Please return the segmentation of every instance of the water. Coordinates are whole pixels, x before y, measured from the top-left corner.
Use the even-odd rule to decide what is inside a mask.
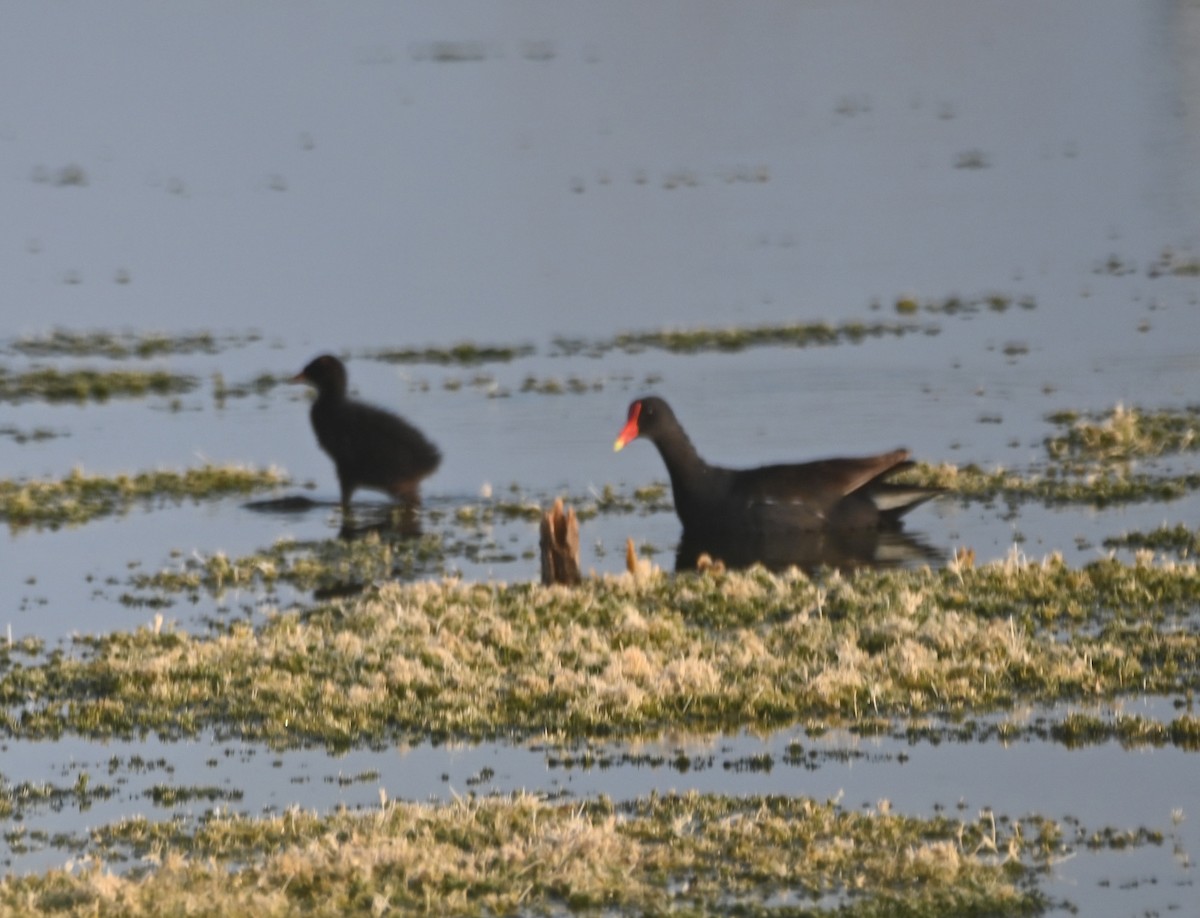
[[[153,359],[144,365],[194,374],[201,385],[176,403],[158,398],[81,406],[0,404],[0,428],[49,429],[59,436],[26,444],[0,435],[0,467],[6,477],[61,476],[77,465],[95,474],[223,461],[282,466],[317,499],[337,497],[331,466],[312,440],[304,391],[286,386],[218,404],[211,381],[290,376],[320,350],[348,355],[352,384],[365,397],[402,411],[442,447],[446,462],[426,487],[429,506],[451,509],[514,485],[533,500],[665,479],[660,459],[646,443],[611,453],[629,399],[652,389],[668,398],[706,458],[734,466],[908,447],[923,460],[1024,467],[1042,460],[1047,412],[1195,403],[1198,280],[1149,271],[1166,249],[1194,259],[1200,245],[1200,12],[1191,2],[1078,1],[839,3],[444,3],[421,8],[374,2],[333,10],[318,4],[32,4],[0,13],[0,78],[10,89],[0,110],[0,270],[6,296],[0,346],[57,327],[176,332],[207,330],[239,339],[216,353]],[[924,776],[970,774],[968,806],[1054,810],[1060,799],[1041,786],[1080,788],[1060,805],[1089,821],[1166,825],[1181,806],[1183,847],[1196,852],[1196,802],[1180,797],[1194,762],[1185,752],[1057,749],[1031,744],[999,753],[994,745],[909,749],[910,761],[827,763],[814,774],[782,767],[768,776],[619,769],[624,788],[701,786],[736,792],[766,785],[925,809],[944,793]],[[145,623],[152,613],[118,603],[131,569],[155,570],[195,553],[248,553],[284,537],[320,540],[336,532],[338,514],[326,508],[287,518],[249,513],[235,500],[144,509],[70,530],[6,532],[0,557],[6,626],[50,641]],[[246,784],[238,808],[372,804],[377,782],[326,785],[328,775],[374,768],[391,795],[436,796],[487,765],[502,777],[487,786],[604,791],[591,775],[547,769],[539,751],[496,749],[286,754],[284,771],[322,776],[283,786],[268,751],[234,752],[247,768],[189,766],[230,751],[205,744],[109,748],[75,743],[9,745],[4,778],[66,771],[152,747],[181,783]],[[1073,564],[1099,556],[1104,537],[1165,522],[1195,524],[1200,500],[1102,510],[988,509],[945,501],[916,510],[909,527],[944,552],[970,545],[980,560],[1062,551]],[[992,293],[1035,305],[961,315],[918,314],[924,332],[826,348],[759,348],[732,354],[605,353],[600,358],[559,356],[554,336],[606,339],[623,330],[822,321],[898,322],[896,298],[976,300]],[[679,532],[673,515],[600,518],[583,529],[584,568],[621,570],[626,537],[670,555]],[[1165,879],[1099,901],[1086,856],[1060,868],[1071,899],[1136,912],[1186,901],[1163,852],[1149,852],[1146,870]],[[460,341],[534,345],[524,359],[476,368],[390,365],[366,358],[374,348],[444,346]],[[516,560],[449,562],[468,578],[534,578],[535,526],[509,523],[493,536]],[[73,826],[151,809],[134,791],[52,818]],[[582,395],[522,392],[525,377],[585,381]],[[212,605],[167,609],[183,627],[200,628]],[[1125,809],[1108,809],[1115,781],[1145,788]],[[36,362],[7,349],[0,361],[12,371]]]

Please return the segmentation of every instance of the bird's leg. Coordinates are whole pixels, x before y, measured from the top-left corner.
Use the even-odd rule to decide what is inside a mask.
[[[351,505],[351,498],[354,490],[353,486],[348,485],[345,481],[340,481],[341,499],[341,504],[344,521],[348,522],[352,520],[353,516]]]
[[[419,482],[411,480],[405,480],[389,488],[388,492],[399,505],[414,509],[420,507]]]

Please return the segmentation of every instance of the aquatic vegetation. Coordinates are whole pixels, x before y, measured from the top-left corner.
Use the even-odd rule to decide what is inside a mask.
[[[1049,727],[1049,737],[1072,749],[1117,740],[1127,747],[1153,745],[1160,746],[1171,744],[1190,751],[1200,751],[1200,719],[1186,713],[1166,724],[1141,716],[1122,716],[1105,718],[1083,713],[1072,713]]]
[[[91,737],[190,736],[201,730],[280,747],[322,745],[335,749],[413,739],[560,738],[656,736],[667,730],[719,731],[820,723],[869,729],[875,721],[999,712],[1020,704],[1109,699],[1128,693],[1178,695],[1200,689],[1200,633],[1182,626],[1200,600],[1200,574],[1195,565],[1154,564],[1141,557],[1133,566],[1105,560],[1074,570],[1057,560],[916,571],[864,572],[818,578],[762,572],[670,577],[652,573],[590,581],[576,589],[456,582],[380,583],[353,597],[269,616],[259,627],[237,619],[197,637],[164,626],[76,639],[81,654],[55,655],[36,664],[0,666],[0,702],[23,704],[0,712],[0,733],[38,739],[72,732]],[[196,589],[196,582],[163,580],[158,588]]]
[[[267,548],[235,559],[220,553],[207,556],[193,552],[175,569],[131,575],[121,601],[130,606],[162,608],[172,606],[174,596],[183,593],[190,602],[205,594],[218,597],[229,589],[252,589],[271,599],[281,586],[322,595],[347,595],[384,580],[447,575],[456,557],[478,562],[513,560],[495,541],[495,525],[523,521],[538,524],[545,509],[542,503],[514,490],[506,496],[456,506],[451,514],[434,506],[425,510],[426,533],[418,538],[385,526],[350,540],[297,541],[283,538]],[[567,498],[580,520],[591,520],[599,515],[662,512],[671,510],[669,488],[656,484],[637,488],[628,496],[607,485],[598,494]]]
[[[1200,553],[1200,532],[1179,524],[1173,527],[1164,526],[1147,533],[1136,532],[1105,539],[1103,545],[1108,548],[1119,548],[1137,550],[1149,550],[1165,554],[1170,553],[1182,559],[1197,557]]]
[[[9,346],[10,350],[32,357],[50,357],[55,356],[78,357],[99,356],[113,359],[148,358],[170,354],[215,353],[227,346],[238,346],[259,340],[261,336],[254,332],[219,337],[210,332],[200,332],[171,335],[153,332],[141,333],[126,332],[118,333],[103,330],[79,331],[63,328],[56,328],[47,334],[16,339]]]
[[[74,805],[85,811],[95,802],[111,798],[118,793],[116,786],[105,784],[92,784],[86,772],[81,772],[73,785],[58,785],[51,782],[21,782],[14,784],[6,782],[0,783],[0,819],[19,821],[25,818],[28,812],[39,808],[58,809],[68,805]]]
[[[851,321],[836,325],[823,322],[713,328],[680,329],[622,333],[609,340],[589,340],[558,337],[553,340],[556,353],[567,356],[582,353],[598,355],[614,349],[629,352],[636,352],[651,348],[678,353],[695,353],[712,351],[735,352],[758,346],[786,346],[801,347],[857,343],[869,338],[904,335],[922,330],[920,326],[912,324]]]
[[[869,322],[854,320],[835,324],[819,322],[629,331],[604,339],[557,336],[552,339],[552,356],[599,355],[614,350],[629,352],[658,349],[675,353],[738,352],[754,347],[767,346],[809,347],[859,343],[870,338],[896,337],[914,333],[937,331],[925,325],[909,322]],[[365,352],[363,357],[395,363],[424,363],[467,366],[497,362],[508,362],[534,354],[537,349],[531,344],[510,346],[484,345],[465,342],[446,348],[381,349]],[[919,302],[913,297],[899,297],[896,302],[896,312],[905,316],[923,312],[935,315],[976,314],[984,311],[1003,312],[1014,304],[1029,310],[1037,306],[1032,297],[1015,297],[994,293],[971,299],[949,297],[940,301]],[[529,389],[555,394],[564,390],[554,385],[556,380],[545,381],[546,389],[533,376],[525,382]],[[577,379],[577,384],[594,385]]]
[[[447,391],[461,391],[464,386],[493,398],[506,396],[510,393],[499,382],[495,376],[487,373],[478,372],[466,379],[455,376],[446,377],[442,381],[442,388]]]
[[[88,185],[88,178],[85,169],[77,163],[71,163],[56,169],[52,169],[44,165],[35,166],[32,172],[32,180],[39,184],[48,184],[58,187],[84,187]]]
[[[1149,268],[1147,272],[1150,277],[1157,277],[1165,275],[1188,277],[1200,276],[1200,257],[1182,255],[1167,247]]]
[[[596,490],[574,495],[558,495],[573,508],[581,521],[593,519],[601,515],[646,514],[673,511],[672,495],[666,483],[657,482],[635,488],[628,492],[609,483]],[[479,529],[489,527],[497,522],[516,520],[540,521],[545,505],[553,502],[542,496],[523,495],[519,489],[514,489],[507,497],[489,498],[478,503],[461,505],[454,511],[457,523]],[[431,515],[435,521],[440,518],[440,514],[435,510]],[[445,533],[443,538],[449,542],[453,534]]]
[[[161,370],[149,371],[126,370],[102,371],[91,369],[66,370],[44,367],[14,373],[0,366],[0,401],[12,402],[39,399],[50,401],[105,401],[111,398],[178,394],[190,391],[198,384],[194,378]]]
[[[1121,277],[1135,273],[1137,269],[1135,264],[1130,260],[1122,257],[1115,253],[1111,253],[1102,263],[1100,263],[1093,269],[1093,273],[1115,277]]]
[[[125,512],[137,502],[197,500],[236,494],[245,494],[286,484],[289,478],[277,469],[259,470],[237,466],[205,465],[180,472],[164,470],[112,476],[90,475],[78,469],[60,479],[15,480],[0,478],[0,518],[12,528],[31,526],[56,528],[60,526],[81,524],[101,516]]]
[[[151,800],[156,806],[171,807],[196,801],[209,802],[228,801],[235,802],[243,799],[243,792],[238,789],[223,788],[208,786],[179,786],[164,784],[157,784],[145,791],[143,795]]]
[[[252,395],[266,395],[277,386],[288,381],[269,373],[262,373],[247,381],[230,385],[226,382],[223,374],[217,372],[212,375],[213,397],[218,407],[222,407],[228,398],[243,398]]]
[[[412,47],[411,53],[414,60],[443,63],[480,62],[501,53],[498,48],[481,41],[467,40],[460,41],[439,40]]]
[[[1026,474],[1003,468],[985,470],[974,464],[963,465],[918,463],[915,467],[896,476],[896,481],[906,481],[923,486],[945,488],[949,499],[990,503],[1001,501],[1011,506],[1034,502],[1050,505],[1074,504],[1101,507],[1127,503],[1171,500],[1200,489],[1200,473],[1184,472],[1179,474],[1134,472],[1126,468],[1100,468],[1075,475],[1052,467],[1043,471]]]
[[[63,435],[53,430],[41,427],[25,430],[10,425],[0,426],[0,437],[6,436],[12,438],[15,443],[22,444],[52,439]]]
[[[599,379],[588,381],[573,375],[564,380],[555,377],[541,378],[531,375],[527,375],[522,382],[520,389],[521,393],[529,393],[559,395],[568,393],[575,394],[584,394],[589,392],[602,390],[604,383]]]
[[[740,328],[676,330],[629,332],[613,338],[613,346],[620,350],[640,350],[646,348],[657,348],[675,353],[691,354],[711,350],[742,350],[767,344],[785,344],[792,347],[810,347],[825,344],[856,343],[871,337],[897,336],[909,334],[918,330],[917,326],[891,323],[847,322],[837,325],[819,322],[781,325],[753,325]]]
[[[1036,300],[1031,296],[1014,297],[1006,294],[990,293],[978,298],[966,298],[956,296],[920,301],[916,297],[909,295],[900,296],[895,300],[894,309],[900,315],[914,315],[921,311],[934,315],[954,316],[961,315],[970,316],[989,311],[999,313],[1005,312],[1014,305],[1026,310],[1036,309]],[[874,308],[879,308],[877,303]]]
[[[1148,410],[1118,406],[1100,415],[1080,415],[1073,412],[1064,412],[1051,416],[1050,420],[1058,426],[1066,428],[1065,433],[1045,439],[1048,456],[1057,461],[1067,463],[1111,463],[1175,453],[1200,450],[1200,406],[1183,409]]]
[[[392,363],[416,364],[423,363],[442,365],[474,366],[486,363],[509,362],[534,353],[534,345],[478,345],[472,342],[462,342],[447,348],[432,347],[420,349],[380,349],[366,352],[362,355],[367,358]]]
[[[1082,416],[1073,412],[1059,412],[1048,419],[1066,432],[1045,438],[1049,464],[1024,472],[1000,467],[987,470],[975,464],[960,465],[919,463],[896,478],[920,485],[945,488],[949,496],[962,501],[1004,502],[1010,506],[1037,501],[1046,505],[1081,504],[1102,507],[1117,504],[1171,500],[1200,489],[1200,473],[1189,471],[1174,472],[1148,464],[1136,465],[1136,460],[1151,459],[1200,449],[1200,408],[1153,411],[1118,407],[1097,416]]]
[[[984,151],[977,149],[969,149],[961,152],[956,155],[954,159],[954,167],[958,169],[979,169],[988,168],[991,164],[990,158]]]
[[[282,539],[266,550],[240,558],[231,558],[220,552],[206,557],[193,555],[185,559],[180,568],[151,574],[137,573],[130,578],[130,586],[140,593],[127,593],[121,598],[127,605],[148,606],[167,606],[170,594],[184,594],[193,602],[202,592],[218,596],[230,589],[256,589],[270,597],[282,585],[319,594],[356,592],[373,583],[393,578],[410,579],[417,575],[442,574],[445,552],[439,537],[389,539],[372,532],[361,539],[308,542]]]
[[[181,912],[256,917],[297,913],[370,915],[392,910],[446,915],[603,913],[778,914],[771,901],[790,901],[792,909],[827,908],[834,901],[848,918],[884,914],[1035,914],[1047,905],[1035,882],[1051,863],[1079,847],[1145,844],[1146,835],[1110,828],[1065,827],[1035,815],[1015,821],[985,810],[973,818],[917,818],[894,813],[886,800],[869,810],[803,797],[732,797],[691,793],[636,799],[620,806],[606,799],[559,804],[526,794],[435,804],[385,802],[376,812],[318,815],[297,809],[269,818],[212,813],[191,833],[175,822],[152,822],[140,817],[94,830],[99,851],[152,858],[157,869],[120,876],[98,866],[0,880],[0,909],[17,918],[53,910],[69,914],[154,915]]]

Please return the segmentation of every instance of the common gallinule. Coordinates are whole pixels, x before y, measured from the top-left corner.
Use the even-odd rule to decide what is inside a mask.
[[[935,489],[889,483],[883,479],[911,465],[908,451],[900,449],[874,456],[828,459],[797,464],[779,464],[746,469],[714,467],[701,458],[668,404],[659,397],[646,397],[631,402],[627,422],[614,444],[617,451],[639,436],[656,444],[670,476],[676,511],[684,527],[685,539],[696,540],[718,535],[724,540],[737,535],[758,539],[798,532],[885,528],[897,526],[901,515],[941,492]]]
[[[309,383],[317,389],[317,397],[311,408],[311,420],[319,445],[334,461],[340,486],[343,511],[348,514],[352,493],[359,487],[382,491],[410,507],[419,503],[419,482],[437,469],[441,459],[440,451],[420,431],[393,413],[347,397],[347,371],[341,360],[326,353],[315,358],[290,381]]]

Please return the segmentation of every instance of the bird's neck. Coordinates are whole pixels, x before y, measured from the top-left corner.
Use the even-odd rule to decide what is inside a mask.
[[[677,508],[686,500],[685,495],[702,495],[712,488],[712,479],[720,471],[709,465],[699,454],[689,438],[681,430],[677,435],[659,440],[656,445],[668,470]]]
[[[317,400],[327,404],[338,402],[346,401],[346,390],[342,387],[335,387],[331,386],[319,389],[317,395]]]

